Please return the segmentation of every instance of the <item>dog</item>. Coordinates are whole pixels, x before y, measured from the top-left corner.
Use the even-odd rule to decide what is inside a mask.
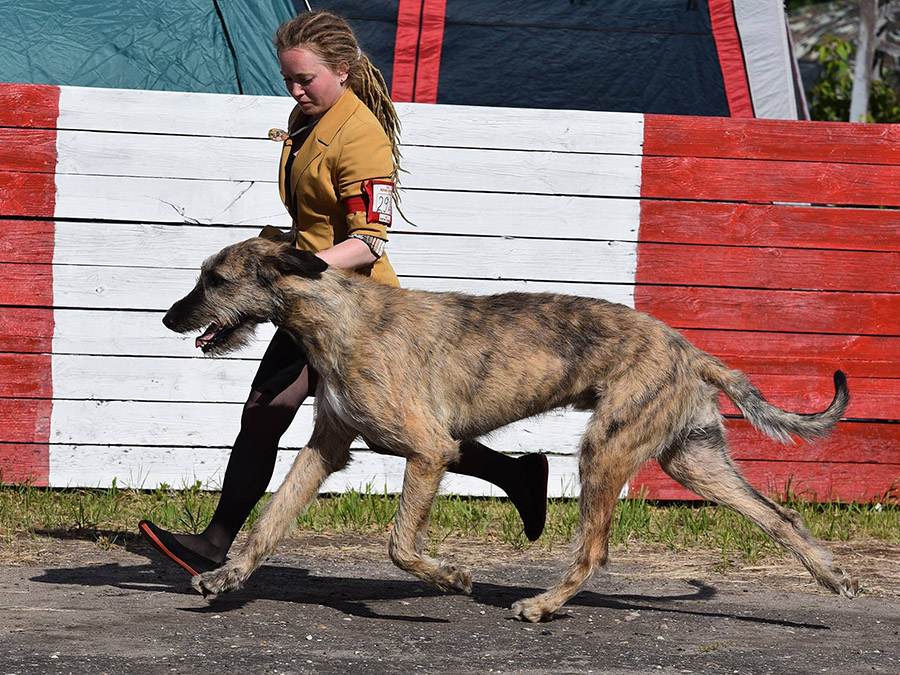
[[[274,548],[313,499],[325,478],[349,463],[351,442],[360,434],[367,442],[391,449],[406,459],[403,486],[388,551],[395,565],[446,592],[471,593],[470,571],[429,557],[422,550],[430,514],[445,468],[459,458],[459,444],[521,419],[566,406],[593,412],[579,446],[580,526],[570,567],[550,590],[514,604],[515,617],[529,621],[549,620],[607,561],[611,521],[621,488],[645,461],[654,457],[668,475],[700,496],[740,512],[793,554],[822,586],[849,598],[857,595],[858,582],[835,566],[829,553],[809,535],[799,514],[761,495],[743,479],[729,457],[717,395],[722,391],[757,429],[778,441],[824,437],[838,422],[850,401],[844,373],[834,372],[834,399],[824,411],[804,415],[771,406],[740,371],[732,370],[657,319],[627,307],[598,299],[552,294],[511,293],[483,296],[398,289],[328,265],[315,255],[269,239],[255,238],[225,248],[205,261],[194,289],[170,308],[163,324],[180,333],[204,330],[196,345],[209,355],[229,353],[247,343],[259,323],[272,322],[305,348],[311,365],[319,374],[314,429],[283,483],[256,522],[242,551],[222,567],[193,578],[194,587],[206,597],[239,589]]]

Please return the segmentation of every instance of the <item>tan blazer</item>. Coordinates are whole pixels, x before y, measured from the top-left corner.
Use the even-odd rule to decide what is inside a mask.
[[[318,252],[346,240],[353,233],[365,234],[387,240],[386,227],[379,222],[369,223],[365,211],[347,212],[344,199],[362,196],[362,182],[374,179],[391,181],[393,165],[390,143],[379,122],[349,88],[332,107],[319,119],[305,140],[299,130],[308,120],[296,106],[289,119],[290,138],[284,142],[279,174],[281,197],[293,220],[292,230],[298,248]],[[399,283],[386,254],[372,265],[356,271],[397,287]],[[295,146],[295,137],[301,140],[299,150]],[[285,170],[290,165],[289,176]]]

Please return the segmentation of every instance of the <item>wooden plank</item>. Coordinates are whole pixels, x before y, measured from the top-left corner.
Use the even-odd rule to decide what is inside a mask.
[[[1,219],[0,224],[0,263],[47,263],[53,260],[53,248],[55,227],[53,221],[39,220],[9,219]]]
[[[396,107],[403,127],[401,139],[405,144],[581,152],[587,153],[639,154],[643,135],[643,114],[531,109],[397,103]],[[284,127],[294,103],[288,96],[248,96],[72,87],[60,87],[59,129],[171,134],[176,129],[178,134],[246,138],[263,138],[270,127]]]
[[[861,206],[900,206],[900,193],[894,188],[900,181],[900,165],[819,164],[810,162],[696,158],[690,157],[662,157],[644,156],[642,164],[641,198],[646,198],[768,203],[788,202]]]
[[[53,270],[51,265],[47,264],[42,265],[14,264],[0,263],[0,305],[20,305],[28,307],[50,307],[53,302]]]
[[[53,375],[51,371],[51,356],[47,354],[12,354],[0,352],[0,372],[3,372],[3,377],[0,381],[0,398],[37,398],[48,399],[53,396]]]
[[[198,274],[193,270],[166,270],[146,268],[92,267],[73,265],[59,265],[54,268],[55,288],[54,304],[57,309],[115,309],[164,311],[190,290]],[[625,284],[599,284],[546,281],[411,277],[401,273],[400,280],[403,287],[434,291],[452,291],[476,294],[487,294],[512,291],[553,292],[602,298],[631,305],[633,286]],[[49,299],[44,301],[29,294],[8,289],[7,296],[15,296],[15,302],[7,303],[0,286],[0,304],[21,304],[25,306],[47,306]],[[39,277],[38,273],[28,274],[18,273],[16,278],[22,280]],[[0,278],[4,275],[3,265],[0,265]]]
[[[55,214],[57,218],[80,219],[95,219],[115,221],[192,224],[224,224],[259,228],[267,223],[289,229],[291,222],[278,194],[276,182],[230,181],[149,177],[75,175],[57,175],[57,206]]]
[[[815,501],[830,501],[839,500],[849,502],[878,500],[890,490],[895,490],[900,478],[900,464],[883,464],[796,462],[745,461],[740,463],[739,469],[749,483],[763,493],[777,498],[789,489],[792,495]],[[654,461],[643,467],[629,484],[631,495],[641,494],[646,489],[647,498],[665,500],[697,500],[698,496],[683,488],[663,473]]]
[[[445,234],[497,235],[602,240],[636,241],[639,218],[639,203],[634,199],[548,195],[511,194],[408,189],[401,189],[403,211],[415,225],[408,224],[398,213],[392,231]],[[117,176],[83,176],[61,175],[57,177],[57,218],[119,221],[145,223],[224,224],[259,228],[266,223],[289,229],[290,220],[280,201],[275,183],[258,183]]]
[[[8,443],[0,442],[0,484],[19,484],[28,483],[37,487],[46,487],[49,483],[49,453],[46,444]]]
[[[762,247],[659,244],[643,243],[639,244],[636,283],[797,290],[854,291],[872,293],[879,292],[900,293],[900,252],[845,251]]]
[[[51,432],[51,424],[52,402],[48,399],[0,398],[0,443],[47,445]]]
[[[0,126],[34,128],[55,128],[58,114],[58,105],[60,93],[59,87],[54,86],[18,83],[2,83],[0,87]]]
[[[633,156],[426,147],[413,146],[404,149],[404,185],[411,188],[552,194],[637,197],[640,183],[640,159]],[[265,140],[212,138],[71,131],[58,131],[58,174],[99,175],[276,182],[280,146]],[[216,161],[208,162],[211,155]]]
[[[13,171],[53,173],[56,165],[56,131],[51,129],[37,129],[7,128],[0,126],[0,171]]]
[[[877,251],[900,251],[900,209],[843,208],[804,206],[653,200],[641,200],[640,241],[645,242],[659,242],[732,246],[755,246]]]
[[[53,174],[47,173],[16,173],[0,172],[0,216],[6,217],[45,218],[52,218],[54,214],[54,187]]]
[[[256,359],[221,360],[208,358],[118,357],[54,354],[53,359],[53,390],[59,398],[79,400],[187,401],[243,403],[257,367]],[[798,412],[812,412],[823,409],[830,403],[834,392],[831,374],[813,377],[751,373],[751,379],[773,405]],[[850,373],[851,404],[845,416],[858,419],[896,419],[900,410],[900,380],[861,378]],[[44,363],[46,356],[25,354],[0,355],[0,363],[8,368],[6,383],[0,383],[0,396],[43,396],[43,384],[34,374]],[[729,401],[723,408],[726,414],[740,414]]]
[[[243,403],[231,402],[147,401],[97,399],[83,400],[58,399],[53,402],[53,413],[51,443],[61,444],[96,445],[197,447],[230,447],[238,433]],[[555,411],[544,416],[521,421],[493,433],[484,441],[496,450],[508,453],[549,452],[555,454],[571,454],[575,452],[586,420],[585,412]],[[311,400],[302,405],[294,422],[282,440],[281,447],[300,448],[306,443],[312,431],[313,407]],[[28,429],[11,417],[14,408],[0,406],[0,420],[6,427],[1,442],[31,442]],[[249,381],[245,381],[245,392],[249,391]]]
[[[165,484],[175,489],[193,485],[198,479],[204,489],[216,489],[220,487],[229,451],[223,448],[195,449],[161,447],[157,448],[117,448],[105,446],[60,446],[51,446],[51,466],[49,482],[54,487],[85,486],[99,488],[110,488],[115,478],[118,487],[153,489]],[[349,466],[328,478],[319,493],[335,493],[353,490],[398,493],[402,486],[404,463],[401,458],[380,455],[358,448],[353,454]],[[578,489],[574,458],[549,456],[548,494],[552,497],[577,497]],[[441,493],[480,496],[505,496],[497,487],[479,479],[448,473],[441,484]],[[297,454],[297,450],[283,450],[278,453],[274,474],[267,489],[270,493],[278,488]]]
[[[802,291],[772,291],[749,289],[731,289],[671,286],[639,286],[635,287],[635,306],[678,328],[687,328],[753,331],[780,331],[789,332],[897,336],[900,311],[900,295],[871,293],[822,293]]]
[[[52,339],[54,331],[54,315],[52,309],[41,309],[17,307],[0,307],[0,352],[46,353],[52,350]]]
[[[636,263],[636,245],[632,242],[603,241],[515,239],[510,237],[438,237],[421,234],[394,233],[391,237],[388,254],[397,271],[412,276],[526,279],[546,281],[619,283],[633,283]],[[54,262],[58,265],[81,265],[182,268],[197,270],[205,257],[230,244],[256,234],[256,228],[206,228],[163,225],[131,225],[100,223],[58,222],[54,241],[48,241],[37,235],[30,247],[36,248],[54,245]]]
[[[688,329],[680,331],[699,347],[721,358],[731,367],[753,373],[783,374],[797,377],[816,376],[828,377],[836,369],[842,369],[855,377],[900,379],[900,363],[895,356],[900,350],[900,338],[851,335],[727,331]],[[162,328],[160,311],[73,310],[57,309],[51,317],[49,311],[24,308],[4,308],[0,316],[0,351],[47,352],[52,337],[54,354],[145,356],[175,356],[190,357],[196,355],[192,337],[180,336]],[[259,327],[256,343],[238,353],[237,358],[259,359],[275,328],[267,324]],[[506,288],[501,282],[483,282],[489,285],[493,283]]]
[[[900,338],[851,335],[725,331],[697,329],[682,329],[682,333],[698,347],[721,358],[732,368],[759,374],[784,374],[798,377],[813,376],[829,376],[835,369],[841,369],[856,377],[900,379],[900,361],[896,358],[900,350]]]
[[[869,124],[863,125],[846,123],[656,115],[651,114],[644,117],[644,154],[674,157],[690,157],[741,158],[804,161],[823,163],[851,163],[900,165],[900,126],[889,124]]]
[[[58,125],[60,129],[127,132],[167,135],[171,134],[260,139],[267,138],[268,129],[274,127],[286,128],[287,119],[295,104],[288,96],[255,96],[62,86],[60,88]]]
[[[822,462],[900,465],[900,424],[890,423],[843,421],[836,426],[827,438],[817,440],[813,443],[798,441],[796,445],[791,444],[785,445],[766,437],[744,419],[727,419],[726,425],[731,456],[739,460],[809,462]]]

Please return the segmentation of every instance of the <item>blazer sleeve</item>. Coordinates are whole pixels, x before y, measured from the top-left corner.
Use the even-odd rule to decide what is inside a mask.
[[[340,200],[363,195],[363,184],[370,180],[390,181],[393,170],[393,159],[389,141],[381,128],[374,125],[360,124],[347,132],[335,170],[335,182]],[[386,226],[379,222],[368,222],[366,211],[354,211],[347,215],[348,234],[365,234],[387,240]]]

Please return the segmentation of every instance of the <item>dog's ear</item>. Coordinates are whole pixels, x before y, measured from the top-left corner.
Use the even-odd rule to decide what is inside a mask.
[[[293,246],[285,246],[275,255],[270,258],[275,268],[282,274],[300,276],[313,279],[318,278],[329,267],[326,262],[311,252],[294,248]]]

